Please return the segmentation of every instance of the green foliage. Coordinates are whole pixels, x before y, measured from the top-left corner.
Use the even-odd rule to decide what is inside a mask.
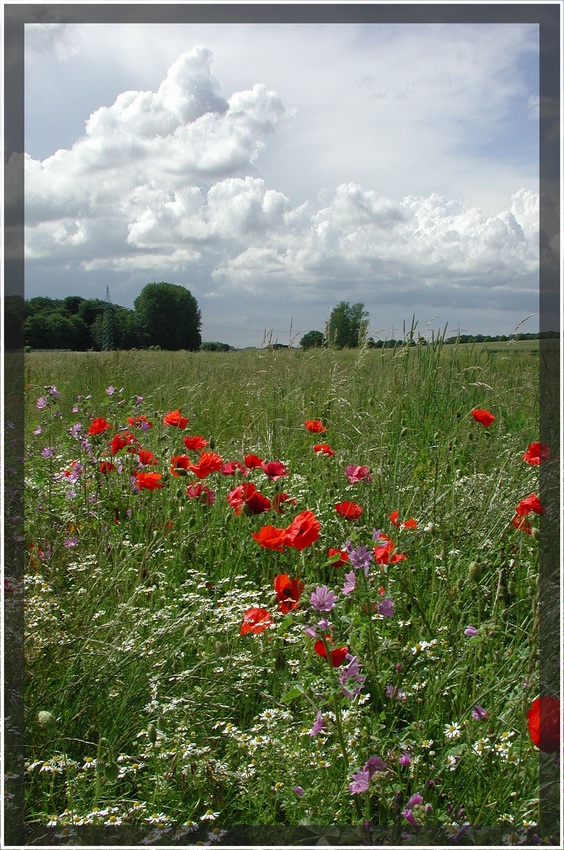
[[[299,344],[303,350],[307,350],[313,348],[323,347],[326,341],[323,333],[316,330],[311,330],[302,337]]]
[[[162,350],[178,350],[197,351],[201,344],[201,317],[197,301],[185,287],[164,282],[148,284],[134,301],[141,337],[146,345],[159,345]]]
[[[224,352],[234,350],[233,347],[228,344],[214,341],[203,341],[200,347],[200,351],[220,351]]]
[[[327,321],[326,336],[328,347],[337,349],[350,348],[357,348],[365,343],[368,326],[368,312],[364,310],[364,304],[356,303],[352,305],[348,302],[341,301],[332,311]]]

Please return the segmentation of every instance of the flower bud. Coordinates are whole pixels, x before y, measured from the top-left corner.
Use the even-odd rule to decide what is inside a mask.
[[[155,745],[157,738],[157,730],[155,724],[149,723],[147,728],[147,732],[148,738],[151,744]]]
[[[56,725],[56,719],[52,713],[44,710],[40,710],[37,715],[37,721],[39,726],[43,729],[47,729]]]
[[[538,540],[540,540],[540,532],[539,528],[533,527],[531,531],[531,535],[533,539]]]
[[[214,451],[216,443],[212,435],[210,435],[209,439],[208,443],[209,442],[210,451]]]
[[[478,584],[482,576],[482,566],[478,562],[474,561],[469,564],[469,578]]]

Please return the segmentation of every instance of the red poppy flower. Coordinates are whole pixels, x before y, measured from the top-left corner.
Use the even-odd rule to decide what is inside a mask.
[[[332,560],[332,566],[338,567],[343,566],[349,561],[349,556],[346,551],[332,548],[328,548],[328,558],[331,559],[335,558],[335,560]],[[337,554],[339,557],[337,560]]]
[[[546,514],[546,508],[541,503],[536,494],[532,493],[518,504],[516,508],[516,514],[519,516],[524,516],[531,512],[539,514]]]
[[[99,466],[100,472],[104,474],[106,474],[116,469],[115,465],[110,462],[104,461],[102,461]]]
[[[251,453],[244,456],[244,460],[245,466],[250,469],[254,468],[261,467],[264,460],[255,454]]]
[[[343,646],[330,650],[331,658],[331,663],[333,667],[340,667],[344,662],[349,650],[348,646]],[[320,656],[327,659],[327,652],[323,640],[318,640],[314,645],[315,652]],[[331,636],[327,635],[326,638],[329,642]]]
[[[261,463],[261,468],[266,475],[273,481],[277,480],[281,477],[288,475],[288,471],[282,463],[278,461],[263,462]]]
[[[138,443],[134,435],[128,432],[120,432],[113,437],[111,444],[111,451],[114,455],[126,446]]]
[[[532,534],[532,528],[530,524],[526,519],[526,518],[515,515],[513,518],[513,523],[516,529],[524,532],[528,534]]]
[[[321,421],[317,420],[308,420],[303,423],[309,432],[316,433],[325,433],[327,429],[326,428]]]
[[[297,504],[297,500],[289,497],[289,495],[283,492],[275,495],[274,499],[272,501],[272,509],[277,511],[281,515],[284,511],[282,504],[286,502],[292,504]]]
[[[321,443],[313,446],[314,453],[322,453],[329,456],[333,456],[334,452],[327,443]]]
[[[285,540],[286,530],[277,528],[271,525],[265,525],[257,533],[253,533],[252,537],[259,543],[261,547],[271,549],[282,552],[285,548]]]
[[[191,459],[186,455],[180,455],[176,456],[172,456],[170,470],[171,474],[176,477],[182,476],[187,474],[191,467]]]
[[[165,416],[163,420],[163,424],[177,427],[182,430],[187,426],[189,419],[183,416],[178,408],[176,410],[168,412]]]
[[[148,450],[144,449],[140,449],[137,453],[139,460],[142,464],[147,465],[151,464],[153,465],[157,464],[157,458],[153,453]]]
[[[227,500],[229,504],[234,510],[235,515],[240,515],[245,507],[253,514],[259,514],[270,510],[271,504],[269,499],[258,491],[255,485],[251,482],[243,482],[242,484],[232,489],[227,496]]]
[[[223,464],[220,470],[221,474],[226,476],[229,475],[234,475],[238,470],[243,476],[247,475],[248,471],[240,462],[236,461],[231,461]]]
[[[244,613],[243,622],[240,628],[240,634],[244,635],[250,632],[254,634],[259,634],[263,632],[272,625],[270,613],[266,608],[250,608]]]
[[[152,427],[152,422],[149,421],[145,415],[141,415],[134,417],[128,417],[127,422],[133,427],[140,427],[144,429],[148,429]]]
[[[393,525],[399,528],[417,528],[417,521],[413,518],[406,520],[402,522],[399,521],[399,512],[396,510],[391,513],[389,518]]]
[[[163,483],[160,479],[163,477],[160,473],[148,472],[139,472],[135,474],[138,489],[147,489],[151,491],[163,487]]]
[[[340,516],[350,520],[354,520],[359,518],[363,511],[361,506],[353,502],[345,501],[346,502],[339,503],[335,505],[335,509]]]
[[[193,450],[198,451],[208,445],[208,440],[199,435],[195,435],[191,436],[187,436],[183,438],[183,442],[188,450]]]
[[[297,549],[301,551],[319,538],[320,523],[311,511],[307,510],[300,513],[285,530],[285,537],[284,541],[286,546]]]
[[[495,417],[490,411],[482,409],[473,409],[471,412],[474,419],[485,427],[489,427],[495,421]]]
[[[301,579],[297,578],[290,579],[289,574],[280,574],[274,578],[274,587],[279,605],[279,610],[285,614],[294,609],[299,608],[299,600],[304,588],[304,583]]]
[[[349,465],[344,470],[345,475],[351,484],[357,483],[363,481],[370,483],[372,482],[373,478],[372,474],[367,466]]]
[[[551,449],[546,443],[539,442],[529,444],[527,451],[522,456],[523,460],[530,465],[537,465],[543,462],[551,459]]]
[[[220,470],[223,464],[223,460],[220,455],[213,452],[202,452],[198,464],[190,464],[189,469],[200,478],[204,478],[216,471]]]
[[[559,752],[562,724],[562,713],[559,699],[548,695],[535,698],[527,715],[528,730],[532,741],[541,751],[551,753]]]
[[[101,417],[97,417],[92,420],[91,424],[88,429],[88,435],[97,435],[103,433],[112,427],[105,419]]]
[[[380,532],[379,536],[374,547],[375,560],[379,564],[392,564],[406,559],[406,555],[400,554],[392,555],[395,548],[394,542],[386,535]]]
[[[186,489],[186,495],[191,499],[196,499],[211,506],[215,501],[215,494],[211,489],[204,485],[199,483],[189,485]]]

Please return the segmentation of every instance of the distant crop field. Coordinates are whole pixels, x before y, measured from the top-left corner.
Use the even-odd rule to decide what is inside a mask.
[[[244,825],[267,844],[268,829],[282,829],[303,843],[320,828],[344,829],[348,844],[527,843],[534,833],[546,838],[539,814],[539,738],[531,731],[538,690],[538,545],[544,507],[538,499],[540,463],[551,469],[555,447],[539,445],[538,343],[444,346],[439,343],[411,349],[340,351],[30,353],[25,357],[26,527],[26,809],[30,833],[70,843],[230,844]],[[540,744],[553,761],[553,742],[546,732]]]

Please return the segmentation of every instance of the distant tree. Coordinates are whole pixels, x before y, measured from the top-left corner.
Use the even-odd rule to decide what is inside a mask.
[[[24,326],[25,344],[31,346],[32,349],[67,349],[76,350],[81,344],[81,328],[76,325],[70,317],[53,310],[48,312],[39,313],[28,317]]]
[[[72,295],[64,298],[62,303],[64,307],[70,315],[78,314],[81,305],[86,299],[80,296]]]
[[[220,351],[225,352],[234,350],[233,347],[226,343],[211,341],[205,341],[201,343],[200,348],[201,351]]]
[[[141,347],[142,342],[138,324],[138,317],[133,310],[112,304],[111,308],[112,312],[113,342],[115,349],[124,350]],[[102,350],[104,342],[105,324],[104,311],[100,311],[96,317],[91,327],[92,346],[97,350]]]
[[[201,344],[201,314],[196,300],[185,287],[164,282],[147,284],[136,299],[134,305],[143,345],[156,345],[165,350],[176,350],[183,349],[197,351]]]
[[[322,347],[325,345],[325,336],[322,332],[315,330],[309,330],[301,339],[299,345],[303,350],[307,350],[311,348]]]
[[[88,326],[92,326],[96,319],[103,311],[105,307],[105,301],[95,298],[97,299],[87,299],[83,300],[78,309],[78,315],[85,321]]]
[[[368,326],[368,312],[364,310],[364,304],[356,303],[352,305],[348,302],[341,301],[332,311],[327,321],[326,331],[327,345],[331,348],[355,348],[365,343]]]

